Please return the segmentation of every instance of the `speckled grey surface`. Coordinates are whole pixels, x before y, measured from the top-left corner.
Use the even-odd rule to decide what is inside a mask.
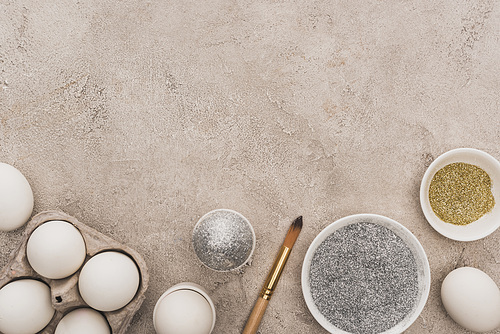
[[[340,217],[357,213],[378,213],[397,220],[417,236],[429,256],[432,284],[428,304],[407,333],[466,333],[446,315],[439,298],[440,283],[455,266],[470,265],[484,270],[500,285],[500,230],[482,240],[466,243],[446,239],[434,231],[421,212],[418,193],[421,177],[432,160],[449,149],[466,146],[482,149],[499,160],[500,58],[500,4],[495,1],[308,1],[304,0],[280,1],[148,1],[0,0],[0,161],[10,163],[23,172],[35,192],[35,212],[57,208],[140,252],[148,263],[151,279],[145,302],[132,323],[128,333],[153,333],[152,314],[155,302],[167,288],[181,281],[192,281],[207,288],[217,308],[216,334],[240,333],[292,219],[303,214],[304,226],[262,323],[260,333],[325,333],[308,312],[300,288],[301,263],[311,241],[323,228]],[[241,274],[213,272],[198,261],[191,245],[191,231],[202,214],[217,208],[231,208],[245,215],[254,225],[257,241],[252,263]],[[22,230],[0,234],[0,265],[4,265],[20,239]]]

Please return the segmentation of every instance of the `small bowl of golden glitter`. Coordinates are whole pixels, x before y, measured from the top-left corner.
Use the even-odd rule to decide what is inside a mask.
[[[207,267],[216,271],[224,272],[237,270],[247,264],[253,253],[255,246],[255,233],[253,228],[249,221],[241,214],[235,211],[227,209],[218,209],[209,212],[199,219],[193,231],[192,242],[195,252],[200,261]]]
[[[438,232],[444,236],[454,240],[463,241],[474,241],[485,237],[494,232],[500,225],[500,200],[500,162],[490,155],[480,150],[469,148],[459,148],[446,152],[433,161],[425,173],[420,188],[420,201],[423,212],[430,225]]]

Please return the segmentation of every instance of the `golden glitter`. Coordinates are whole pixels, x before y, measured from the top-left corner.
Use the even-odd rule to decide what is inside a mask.
[[[487,213],[491,211],[495,204],[495,201],[491,189],[492,185],[490,177],[484,170],[477,166],[466,163],[458,162],[447,165],[441,169],[434,175],[430,184],[429,193],[429,198],[430,204],[435,214],[444,222],[459,225],[466,225],[477,220]]]

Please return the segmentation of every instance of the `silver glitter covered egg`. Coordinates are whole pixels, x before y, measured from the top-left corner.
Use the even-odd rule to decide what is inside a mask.
[[[208,212],[200,219],[193,230],[192,242],[196,254],[203,264],[212,269],[218,271],[229,271],[238,269],[248,262],[253,252],[255,245],[255,234],[253,228],[247,219],[242,215],[236,211],[225,209],[219,209]]]

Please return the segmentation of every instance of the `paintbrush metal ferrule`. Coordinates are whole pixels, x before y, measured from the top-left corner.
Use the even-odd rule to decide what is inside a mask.
[[[291,251],[291,249],[283,245],[280,250],[275,260],[271,270],[268,275],[263,288],[261,292],[261,297],[267,300],[270,299],[278,283],[280,277],[282,273]]]

